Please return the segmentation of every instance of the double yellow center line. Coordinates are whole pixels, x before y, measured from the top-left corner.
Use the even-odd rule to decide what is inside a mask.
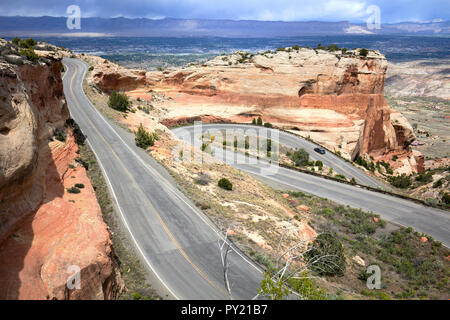
[[[97,132],[98,136],[102,139],[104,143],[109,149],[114,156],[119,162],[128,176],[139,191],[143,194],[146,201],[150,209],[155,215],[169,237],[177,249],[185,259],[200,275],[204,279],[212,286],[222,293],[225,297],[229,295],[217,284],[212,281],[208,277],[192,260],[183,249],[173,234],[169,229],[156,209],[146,194],[139,185],[134,178],[123,162],[105,138],[94,124],[90,118],[86,113],[80,106],[80,104],[73,91],[73,81],[75,77],[78,72],[78,69],[75,65],[75,70],[70,82],[70,91],[72,95],[73,99],[79,110],[83,113],[85,117],[89,122],[93,129]]]

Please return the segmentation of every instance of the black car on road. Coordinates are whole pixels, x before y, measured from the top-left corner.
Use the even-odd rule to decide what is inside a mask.
[[[324,154],[326,153],[325,149],[317,147],[318,148],[314,148],[314,151],[318,153],[323,155]]]

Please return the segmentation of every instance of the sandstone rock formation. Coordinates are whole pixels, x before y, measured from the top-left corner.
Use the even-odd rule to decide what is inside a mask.
[[[0,39],[0,299],[49,299],[116,298],[123,286],[118,269],[113,258],[111,240],[94,192],[84,169],[75,166],[78,148],[71,131],[65,124],[70,115],[64,98],[61,74],[61,57],[69,53],[52,46],[41,44],[35,48],[39,59],[33,62],[20,55],[16,45]],[[71,265],[79,266],[81,273],[81,290],[69,290],[65,284],[70,275],[66,272]],[[67,193],[67,188],[81,182],[85,187],[78,197]],[[66,135],[65,142],[55,141],[54,134]]]
[[[394,152],[410,152],[409,146],[415,138],[412,128],[402,115],[390,108],[383,94],[388,63],[385,57],[377,51],[370,51],[366,58],[361,56],[357,50],[331,52],[302,48],[298,50],[288,48],[284,50],[254,55],[240,52],[227,56],[219,56],[201,65],[193,65],[180,69],[168,69],[163,72],[155,72],[139,73],[118,67],[105,68],[104,63],[97,63],[94,72],[94,82],[103,90],[117,90],[128,91],[131,96],[145,97],[145,93],[150,90],[166,95],[169,99],[162,104],[168,111],[161,121],[169,125],[182,123],[198,117],[215,117],[223,121],[251,122],[254,117],[261,116],[263,120],[310,138],[332,150],[340,151],[344,157],[351,159],[363,154],[379,157]],[[128,79],[126,89],[115,85],[124,78]]]

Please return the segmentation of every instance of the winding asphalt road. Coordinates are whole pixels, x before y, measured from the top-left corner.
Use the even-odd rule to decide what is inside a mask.
[[[199,209],[177,189],[175,184],[164,169],[134,144],[134,136],[115,126],[103,117],[92,105],[83,92],[82,85],[88,66],[82,61],[65,58],[63,62],[66,69],[63,80],[65,94],[71,115],[80,126],[97,158],[120,213],[122,221],[129,232],[130,236],[152,275],[159,283],[159,290],[165,292],[171,299],[228,299],[218,243],[222,237]],[[251,262],[236,249],[229,254],[230,267],[229,274],[234,299],[251,299],[256,295],[262,275],[261,270]]]
[[[97,158],[119,211],[123,223],[148,269],[159,285],[158,289],[174,299],[228,299],[223,277],[223,271],[217,242],[223,238],[220,234],[199,209],[177,189],[176,184],[160,165],[134,144],[134,136],[105,119],[92,105],[83,92],[82,83],[88,67],[83,61],[65,58],[63,62],[66,68],[63,80],[66,99],[72,116],[80,126]],[[431,235],[449,247],[450,222],[448,212],[419,205],[408,201],[329,180],[278,167],[274,174],[265,174],[261,167],[272,166],[263,160],[255,164],[238,161],[234,166],[279,189],[299,190],[330,199],[337,202],[377,213],[388,220],[408,226]],[[233,299],[250,299],[255,296],[262,276],[261,270],[238,251],[234,249],[229,257],[231,263],[229,277],[233,285]],[[321,161],[331,161],[331,167],[335,167],[337,172],[341,166],[347,172],[354,172],[340,163],[336,166],[335,159],[326,158]],[[370,184],[378,182],[363,180],[363,176],[355,172],[346,176],[350,177],[356,175],[357,182]],[[190,129],[187,127],[174,130],[175,135]],[[300,139],[293,144],[304,144]]]
[[[341,204],[377,213],[386,220],[404,226],[410,226],[419,231],[430,235],[450,248],[450,212],[433,208],[399,198],[372,191],[359,187],[341,183],[277,166],[273,172],[264,171],[262,168],[268,169],[270,165],[267,161],[253,159],[244,155],[235,153],[230,150],[224,151],[218,148],[214,148],[214,155],[235,167],[252,175],[263,182],[279,190],[293,190],[305,192],[331,200]],[[303,139],[284,132],[279,132],[279,143],[293,147],[304,147],[307,151],[312,152],[311,156],[316,157],[337,171],[345,172],[347,177],[354,177],[360,183],[372,186],[384,186],[380,182],[366,175],[360,170],[336,156],[328,153],[324,156],[314,154],[312,143]],[[171,130],[177,137],[191,144],[195,144],[197,139],[201,139],[202,133],[217,135],[217,131],[234,130],[261,130],[255,134],[268,138],[267,131],[273,131],[277,130],[243,125],[225,124],[204,124],[196,134],[194,126],[181,127]]]
[[[332,168],[336,173],[344,175],[349,178],[354,178],[360,184],[372,187],[384,189],[390,189],[390,187],[382,182],[368,175],[364,172],[343,159],[328,151],[323,155],[316,152],[313,149],[319,146],[312,142],[289,133],[273,129],[262,127],[234,124],[202,124],[203,131],[208,132],[214,135],[214,132],[219,132],[224,133],[228,130],[241,131],[247,136],[252,136],[256,134],[262,137],[270,138],[276,135],[273,141],[278,140],[278,144],[294,149],[298,149],[303,148],[310,154],[310,159],[315,161],[320,160],[326,166]],[[194,137],[194,126],[188,126],[171,130],[175,133],[189,131],[189,137]]]

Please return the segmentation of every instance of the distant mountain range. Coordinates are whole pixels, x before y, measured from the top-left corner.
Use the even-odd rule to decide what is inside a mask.
[[[173,37],[206,36],[229,37],[288,37],[314,35],[366,34],[443,35],[450,35],[450,21],[424,22],[406,22],[390,24],[383,24],[379,30],[368,30],[365,24],[355,24],[347,21],[335,22],[306,21],[298,22],[239,20],[178,19],[170,18],[156,20],[144,18],[81,18],[81,30],[69,30],[66,25],[67,17],[15,17],[5,16],[0,18],[0,36],[118,36],[135,36],[139,37],[150,36]]]

